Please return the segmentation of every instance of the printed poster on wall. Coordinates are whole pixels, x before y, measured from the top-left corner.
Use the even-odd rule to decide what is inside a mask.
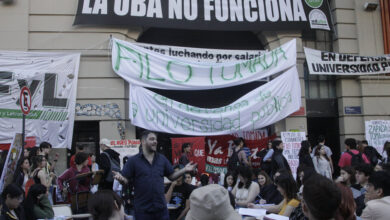
[[[281,30],[307,30],[314,29],[331,30],[331,16],[327,0],[79,0],[74,25],[127,26],[134,26],[168,28],[206,30]]]
[[[363,56],[337,53],[321,51],[308,48],[304,48],[305,53],[308,67],[310,74],[329,75],[362,75],[383,74],[390,73],[390,55],[374,56]]]
[[[225,61],[221,63],[190,61],[187,57],[183,58],[161,54],[139,46],[133,43],[113,38],[112,41],[112,67],[115,72],[124,79],[131,84],[144,87],[171,90],[204,90],[230,87],[240,85],[262,79],[293,67],[296,65],[296,40],[294,39],[271,51],[265,52],[259,56],[255,55],[250,60]]]
[[[365,121],[365,135],[369,145],[375,147],[380,154],[383,154],[383,150],[384,144],[386,141],[390,141],[390,120],[373,120],[369,121]]]
[[[126,139],[122,140],[110,140],[110,145],[111,149],[115,151],[121,155],[119,155],[120,159],[121,167],[123,167],[123,159],[126,155],[128,157],[133,156],[139,153],[139,147],[141,143],[139,139]]]
[[[216,108],[202,108],[175,101],[152,91],[135,85],[130,85],[129,95],[130,99],[129,115],[132,124],[136,126],[151,130],[168,133],[198,136],[211,135],[222,135],[242,131],[249,131],[263,128],[285,118],[299,109],[301,105],[301,90],[297,70],[293,67],[269,82],[251,91],[238,99],[229,105]]]
[[[5,162],[4,167],[0,168],[3,169],[0,181],[0,192],[2,192],[4,187],[8,185],[13,182],[13,178],[16,171],[19,159],[22,153],[22,134],[18,133],[14,136],[12,143],[11,141],[11,146],[8,152],[8,154]]]
[[[293,175],[296,176],[296,172],[299,165],[299,151],[301,147],[301,141],[306,140],[306,136],[305,132],[281,132],[281,138],[284,145],[283,155],[287,160],[291,169]]]
[[[6,144],[11,142],[15,133],[22,132],[22,113],[19,104],[19,97],[20,91],[23,86],[29,87],[32,99],[31,111],[26,117],[26,136],[35,137],[37,146],[44,141],[51,143],[54,148],[71,148],[72,142],[77,86],[78,74],[80,58],[80,54],[59,53],[25,52],[0,51],[0,143]]]
[[[194,162],[198,164],[197,169],[198,167],[198,174],[204,173],[205,171],[205,161],[206,157],[205,148],[205,137],[189,137],[185,138],[171,138],[172,148],[172,160],[173,164],[178,164],[180,158],[182,154],[182,144],[186,143],[190,143],[191,145],[191,151],[189,155],[189,160]]]

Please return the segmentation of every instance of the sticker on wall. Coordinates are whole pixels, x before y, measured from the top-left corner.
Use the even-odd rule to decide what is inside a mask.
[[[323,2],[323,0],[305,0],[305,2],[309,7],[314,8],[318,8],[322,6]]]
[[[319,29],[330,30],[330,28],[328,22],[327,17],[323,11],[317,9],[313,9],[309,14],[310,27],[313,29]]]

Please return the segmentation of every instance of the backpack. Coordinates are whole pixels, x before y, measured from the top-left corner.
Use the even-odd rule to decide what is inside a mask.
[[[375,166],[378,162],[377,152],[376,149],[370,146],[367,146],[364,150],[364,154],[367,156],[371,163],[371,164]]]
[[[106,176],[105,181],[109,182],[113,182],[114,181],[113,176],[112,170],[113,171],[119,172],[121,169],[120,170],[120,165],[116,160],[112,159],[110,155],[106,152],[103,152],[103,154],[107,156],[110,162],[110,169]]]
[[[240,164],[239,158],[238,156],[239,152],[243,149],[241,147],[241,149],[237,151],[234,149],[233,148],[233,152],[230,158],[229,157],[228,165],[228,169],[231,170],[235,170]]]
[[[352,152],[348,151],[346,152],[351,155],[351,166],[354,167],[360,164],[364,163],[364,161],[361,153],[360,152],[357,154],[353,154]]]

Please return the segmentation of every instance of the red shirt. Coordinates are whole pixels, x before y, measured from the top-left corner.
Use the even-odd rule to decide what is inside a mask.
[[[75,159],[75,155],[72,155],[70,159],[70,167],[72,167],[76,168]],[[91,157],[88,157],[88,166],[92,166],[92,164]]]
[[[348,153],[344,152],[341,156],[338,164],[340,168],[341,167],[351,166],[351,162],[352,156]],[[363,152],[362,157],[365,163],[370,164],[369,160],[368,159],[364,153]],[[351,153],[355,154],[355,155],[359,153],[359,151],[352,149],[354,150],[350,150]]]

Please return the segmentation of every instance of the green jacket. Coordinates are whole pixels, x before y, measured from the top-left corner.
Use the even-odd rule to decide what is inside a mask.
[[[39,205],[34,205],[33,211],[36,219],[49,219],[54,218],[54,212],[49,200],[46,195],[39,200]]]

